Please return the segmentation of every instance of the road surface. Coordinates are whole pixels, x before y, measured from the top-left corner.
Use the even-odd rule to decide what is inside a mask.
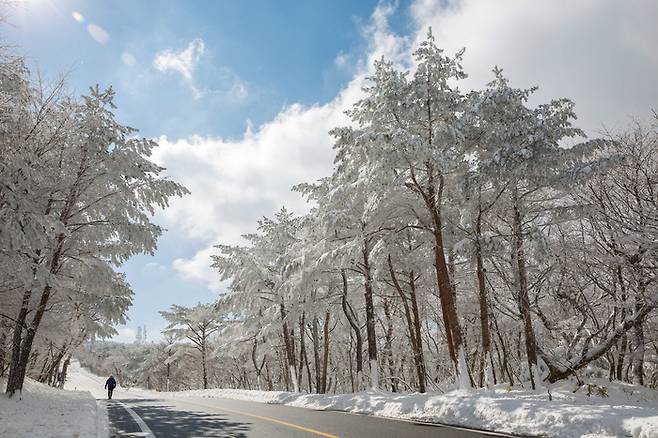
[[[139,398],[123,398],[107,401],[110,423],[111,437],[143,437],[152,438],[215,437],[310,438],[314,437],[337,438],[393,438],[402,437],[467,438],[504,436],[439,425],[431,425],[330,411],[322,411],[278,405],[215,398],[211,399],[186,397],[173,399]]]

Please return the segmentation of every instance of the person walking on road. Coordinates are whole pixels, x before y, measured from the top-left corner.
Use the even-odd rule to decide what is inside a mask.
[[[111,400],[113,391],[117,384],[117,383],[113,376],[111,375],[107,380],[105,384],[105,387],[108,391],[108,400]]]

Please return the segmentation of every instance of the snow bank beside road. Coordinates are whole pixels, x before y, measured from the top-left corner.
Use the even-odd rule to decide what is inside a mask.
[[[31,438],[35,437],[52,438],[76,438],[99,437],[107,436],[107,426],[106,413],[97,404],[95,399],[87,392],[77,392],[56,389],[27,379],[24,385],[24,390],[20,400],[17,393],[14,397],[9,398],[4,394],[0,394],[0,437]],[[0,387],[4,390],[4,382]]]
[[[553,401],[549,401],[547,393],[498,387],[492,390],[452,391],[442,394],[396,394],[372,392],[336,395],[298,394],[285,392],[218,389],[187,391],[168,394],[158,393],[167,397],[217,397],[287,405],[315,409],[333,410],[387,417],[448,424],[525,435],[536,435],[556,437],[615,437],[658,438],[658,393],[652,390],[621,384],[605,382],[608,396],[588,395],[586,386],[573,394],[574,385],[568,382],[552,389]]]

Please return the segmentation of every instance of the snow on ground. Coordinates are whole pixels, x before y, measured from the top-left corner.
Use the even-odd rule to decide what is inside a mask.
[[[168,397],[218,397],[287,405],[315,409],[335,410],[386,417],[448,424],[517,434],[559,437],[617,437],[658,438],[658,395],[656,391],[624,384],[601,382],[601,386],[607,386],[608,396],[586,395],[586,386],[573,393],[573,383],[567,383],[552,388],[553,401],[549,401],[547,392],[514,389],[509,391],[503,385],[490,390],[452,391],[442,394],[396,394],[377,392],[335,395],[299,394],[284,392],[225,389],[200,390],[171,393]]]
[[[67,374],[67,380],[63,388],[74,391],[86,391],[92,394],[96,399],[103,400],[107,399],[107,390],[104,388],[105,382],[109,376],[97,376],[87,369],[82,367],[76,360],[72,361]],[[113,392],[113,399],[131,399],[151,396],[155,393],[139,388],[125,388],[121,386],[120,380]],[[160,396],[162,394],[156,393]]]
[[[95,399],[87,392],[80,392],[68,391],[54,388],[26,379],[21,397],[17,393],[10,399],[4,394],[5,382],[1,382],[0,387],[4,392],[0,396],[0,437],[23,438],[41,437],[46,438],[74,438],[103,437],[108,435],[107,422],[107,415],[103,408],[98,406]]]
[[[93,395],[96,399],[106,399],[108,390],[104,389],[105,382],[108,376],[102,377],[96,375],[81,366],[78,361],[72,361],[67,373],[67,378],[64,387],[66,389],[74,391],[87,391]],[[117,387],[114,393],[118,395],[122,392],[121,388]]]

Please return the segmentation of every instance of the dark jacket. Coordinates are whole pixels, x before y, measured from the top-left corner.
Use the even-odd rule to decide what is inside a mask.
[[[108,378],[105,384],[105,388],[110,389],[114,389],[116,386],[116,381],[113,377],[109,377],[111,378]]]

